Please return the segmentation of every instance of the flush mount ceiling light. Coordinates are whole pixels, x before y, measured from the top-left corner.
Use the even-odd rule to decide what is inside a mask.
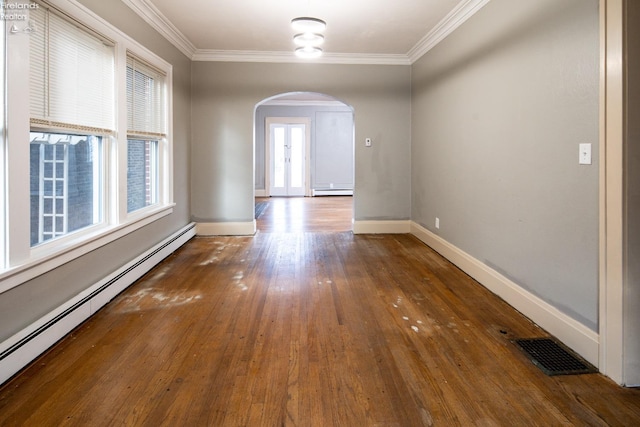
[[[322,34],[314,33],[298,33],[293,38],[294,42],[299,46],[316,46],[321,45],[324,41],[324,37]]]
[[[307,33],[318,33],[324,31],[326,27],[326,22],[322,20],[317,18],[307,17],[297,17],[299,18],[294,18],[291,22],[292,27],[296,30],[300,32]]]
[[[298,57],[307,59],[316,58],[322,55],[322,49],[316,46],[303,46],[305,47],[300,47],[296,48],[295,52]]]
[[[298,32],[293,38],[294,42],[298,46],[295,50],[296,55],[301,58],[309,59],[316,58],[322,55],[323,50],[319,47],[324,41],[324,35],[322,33],[326,28],[326,22],[318,18],[306,17],[293,18],[291,22],[293,28]]]

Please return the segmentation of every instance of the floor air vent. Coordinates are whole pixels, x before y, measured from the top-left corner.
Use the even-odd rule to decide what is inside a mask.
[[[518,339],[514,341],[524,352],[534,365],[538,366],[544,373],[550,376],[559,375],[566,375],[592,373],[598,372],[595,368],[587,362],[577,356],[571,351],[552,339],[548,338],[536,338],[532,339]]]

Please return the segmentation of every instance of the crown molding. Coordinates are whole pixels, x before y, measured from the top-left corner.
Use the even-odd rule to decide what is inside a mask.
[[[198,49],[191,58],[195,61],[234,62],[258,62],[281,63],[310,63],[333,64],[348,64],[355,65],[359,64],[370,65],[410,65],[409,56],[402,54],[386,54],[332,53],[324,53],[321,57],[312,59],[303,59],[296,56],[294,52],[284,51],[251,51],[229,50]]]
[[[130,8],[146,22],[156,30],[166,39],[190,59],[192,58],[197,49],[190,40],[175,27],[168,18],[163,15],[152,3],[147,0],[122,0],[124,4]]]
[[[415,62],[455,30],[488,3],[491,0],[463,0],[448,14],[426,35],[407,53],[411,65]]]
[[[270,51],[249,51],[231,50],[197,49],[189,39],[183,34],[148,0],[121,0],[130,8],[184,54],[193,61],[236,62],[287,63],[309,63],[363,65],[411,65],[461,25],[491,0],[463,0],[448,14],[406,54],[325,53],[321,57],[314,59],[300,59],[292,52]]]

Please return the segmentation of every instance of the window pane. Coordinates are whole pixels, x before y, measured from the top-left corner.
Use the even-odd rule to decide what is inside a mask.
[[[127,185],[127,212],[131,212],[158,203],[158,148],[159,142],[152,140],[128,140],[128,144]]]
[[[285,128],[279,126],[273,128],[274,136],[274,182],[273,187],[278,188],[283,188],[285,185],[285,164],[286,160],[285,153],[286,143],[285,132]]]
[[[30,166],[31,246],[65,235],[100,222],[102,217],[100,203],[103,178],[102,167],[101,151],[102,138],[90,135],[78,135],[30,132]]]
[[[291,127],[290,132],[291,143],[290,156],[290,163],[291,185],[292,188],[301,188],[303,185],[303,148],[304,138],[302,128],[298,127]]]

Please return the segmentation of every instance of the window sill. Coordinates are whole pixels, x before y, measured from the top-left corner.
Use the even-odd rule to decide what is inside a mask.
[[[150,210],[145,210],[144,214],[132,216],[127,222],[118,225],[101,227],[88,234],[83,234],[76,239],[62,240],[60,245],[54,244],[32,250],[32,257],[22,264],[10,267],[0,273],[0,294],[5,292],[27,281],[54,269],[83,255],[129,234],[161,218],[171,214],[175,204],[169,204]]]

